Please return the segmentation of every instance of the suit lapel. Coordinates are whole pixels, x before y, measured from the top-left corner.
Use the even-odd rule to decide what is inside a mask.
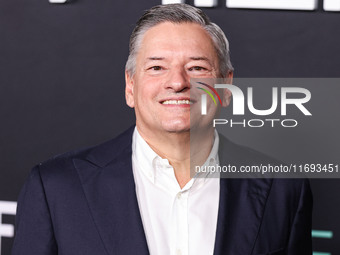
[[[220,197],[219,206],[214,255],[230,254],[237,255],[251,255],[260,226],[265,206],[271,185],[272,180],[268,179],[242,179],[220,178]],[[242,163],[240,156],[241,152],[238,147],[223,137],[220,141],[219,156],[221,165],[238,165]],[[245,156],[243,150],[243,156]]]
[[[87,155],[86,159],[74,159],[74,163],[80,177],[87,202],[97,228],[108,254],[149,254],[144,231],[139,211],[132,168],[131,155],[132,151],[131,147],[133,127],[122,135],[112,141],[97,147]]]
[[[133,127],[119,137],[90,151],[86,158],[74,159],[74,164],[79,174],[90,211],[108,255],[117,254],[149,254],[137,200],[131,160],[132,150],[131,146]],[[255,244],[271,183],[271,179],[220,179],[220,196],[214,255],[231,254],[250,255]],[[230,163],[240,163],[239,152],[234,145],[221,136],[219,154],[221,165],[226,165]]]

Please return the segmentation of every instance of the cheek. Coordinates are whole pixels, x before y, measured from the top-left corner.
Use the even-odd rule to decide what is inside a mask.
[[[155,96],[155,93],[153,89],[147,86],[143,88],[139,88],[139,89],[135,95],[136,98],[137,96],[136,100],[138,100],[140,104],[144,105],[152,101]]]
[[[154,79],[145,79],[140,85],[137,89],[138,89],[137,96],[139,100],[142,100],[142,103],[146,103],[151,101],[149,100],[156,100],[157,102],[157,99],[160,94],[160,87],[161,82],[157,79],[153,78]]]

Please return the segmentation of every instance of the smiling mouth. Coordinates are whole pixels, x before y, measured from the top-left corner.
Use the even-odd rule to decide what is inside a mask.
[[[163,103],[161,104],[168,105],[190,105],[194,103],[190,100],[166,100],[160,103]]]

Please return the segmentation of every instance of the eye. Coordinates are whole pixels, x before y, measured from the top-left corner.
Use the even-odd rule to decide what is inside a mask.
[[[194,66],[190,68],[189,67],[189,71],[203,71],[208,70],[206,68],[199,66]]]
[[[150,69],[148,70],[159,71],[163,69],[161,66],[153,66],[147,69]]]

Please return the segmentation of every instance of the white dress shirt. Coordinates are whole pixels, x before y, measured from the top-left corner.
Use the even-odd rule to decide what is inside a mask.
[[[136,127],[133,135],[132,152],[133,173],[135,181],[137,198],[150,255],[212,255],[214,248],[217,220],[219,201],[219,178],[206,178],[211,173],[199,173],[193,178],[181,189],[175,177],[174,170],[167,159],[163,159],[154,152],[141,136]],[[219,163],[218,152],[219,137],[217,132],[215,131],[214,143],[210,154],[204,165],[215,165]]]

